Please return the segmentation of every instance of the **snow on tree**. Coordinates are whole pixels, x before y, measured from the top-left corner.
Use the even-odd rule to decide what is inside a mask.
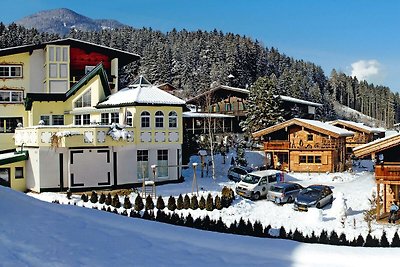
[[[283,109],[279,106],[281,105],[281,101],[279,97],[274,96],[273,92],[276,88],[276,84],[275,84],[269,79],[265,77],[261,77],[250,87],[250,91],[247,104],[247,112],[245,121],[241,122],[240,125],[244,131],[250,134],[253,132],[260,130],[284,121],[282,114],[283,114]]]

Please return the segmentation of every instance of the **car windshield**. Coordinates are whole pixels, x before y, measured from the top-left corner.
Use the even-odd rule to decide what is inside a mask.
[[[301,193],[305,195],[311,196],[312,197],[316,197],[320,195],[321,191],[314,188],[306,188],[302,190]]]
[[[272,186],[271,185],[270,191],[281,193],[283,193],[284,189],[282,187]]]
[[[260,178],[260,177],[250,174],[249,174],[245,176],[242,181],[246,183],[255,184],[259,182]]]

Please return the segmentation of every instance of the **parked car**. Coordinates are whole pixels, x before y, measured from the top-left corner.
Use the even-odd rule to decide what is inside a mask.
[[[267,196],[267,200],[273,201],[278,204],[288,203],[293,202],[299,193],[303,188],[302,186],[296,183],[285,182],[281,182],[271,186],[268,192]]]
[[[270,187],[277,183],[278,177],[281,171],[273,170],[264,170],[262,171],[257,171],[247,174],[238,184],[236,188],[236,193],[243,197],[250,198],[253,200],[257,200],[261,197],[266,196]]]
[[[247,174],[253,172],[254,170],[253,168],[244,166],[233,166],[229,168],[228,173],[228,179],[238,182],[242,180]]]
[[[321,185],[311,185],[301,190],[295,200],[294,205],[294,210],[307,211],[309,207],[321,208],[328,204],[331,204],[333,201],[333,193],[329,186]]]

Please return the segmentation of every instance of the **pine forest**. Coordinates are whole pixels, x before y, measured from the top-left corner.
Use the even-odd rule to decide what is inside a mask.
[[[124,67],[122,71],[121,86],[125,86],[139,74],[145,75],[152,83],[159,84],[167,82],[182,90],[182,97],[187,98],[198,94],[210,88],[211,84],[216,82],[220,84],[243,88],[248,88],[255,83],[258,78],[265,77],[271,82],[275,94],[286,95],[324,104],[318,114],[318,119],[329,120],[341,117],[334,111],[334,106],[338,103],[363,113],[381,122],[379,126],[391,127],[400,120],[400,98],[399,93],[391,91],[388,87],[368,83],[334,70],[330,74],[325,74],[321,67],[313,63],[295,59],[279,52],[277,48],[270,48],[258,41],[248,37],[219,31],[197,31],[175,30],[165,33],[149,28],[138,29],[130,27],[87,32],[73,30],[66,36],[60,36],[56,34],[40,33],[34,29],[27,29],[13,23],[7,26],[0,22],[0,48],[39,43],[66,37],[70,37],[135,53],[141,56],[141,61]]]

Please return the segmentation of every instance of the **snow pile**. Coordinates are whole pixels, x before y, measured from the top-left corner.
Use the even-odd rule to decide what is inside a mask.
[[[56,136],[59,137],[65,137],[77,135],[82,135],[82,133],[75,131],[60,131],[56,133]]]
[[[111,124],[110,129],[107,134],[114,140],[117,141],[121,139],[124,140],[132,139],[132,135],[121,126],[118,124],[112,123],[112,126]]]

